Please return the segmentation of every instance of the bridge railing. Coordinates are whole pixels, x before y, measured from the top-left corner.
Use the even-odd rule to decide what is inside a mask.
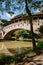
[[[4,38],[3,37],[3,31],[0,30],[0,39]]]
[[[4,33],[5,31],[4,37],[9,31],[13,30],[18,29],[23,29],[30,30],[30,26],[29,22],[20,21],[20,22],[13,23],[8,25],[3,28]],[[38,23],[38,21],[37,23],[33,23],[33,29],[35,33],[38,33],[38,29],[40,26],[41,24],[42,26],[41,22],[39,26]],[[36,32],[36,30],[37,30],[37,31]]]
[[[29,25],[26,23],[25,23],[22,21],[23,22],[13,23],[4,27],[3,30],[5,30],[11,27],[11,28],[14,27],[18,26],[18,28],[21,24],[22,28],[25,24]]]

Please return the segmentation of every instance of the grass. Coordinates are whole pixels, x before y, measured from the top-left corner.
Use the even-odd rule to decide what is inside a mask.
[[[2,46],[2,44],[6,44],[4,45],[8,48],[17,48],[28,47],[32,47],[32,42],[26,41],[3,41],[1,42],[0,43],[0,49]]]

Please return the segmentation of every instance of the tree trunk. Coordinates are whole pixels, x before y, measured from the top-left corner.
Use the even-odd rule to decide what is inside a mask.
[[[27,0],[25,0],[26,7],[25,5],[26,9],[27,14],[28,13],[30,24],[31,33],[32,37],[33,49],[36,50],[36,46],[35,41],[33,29],[32,18],[32,16],[30,10],[28,8]]]

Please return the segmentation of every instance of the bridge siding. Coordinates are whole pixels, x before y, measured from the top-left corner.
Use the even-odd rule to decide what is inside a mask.
[[[30,30],[30,24],[29,23],[25,21],[25,24],[23,18],[23,17],[24,16],[20,15],[18,16],[17,16],[13,19],[4,25],[7,25],[3,27],[5,28],[3,28],[4,33],[2,35],[3,39],[10,31],[20,29],[25,29]],[[38,26],[38,21],[37,19],[37,23],[33,23],[33,26],[34,32],[38,32],[34,30],[37,30],[40,26],[41,25],[42,25],[41,21]],[[36,17],[40,17],[42,16],[35,14],[37,15],[32,15],[34,19]],[[43,14],[41,14],[42,15],[43,17]],[[28,16],[27,15],[27,17],[28,17]]]

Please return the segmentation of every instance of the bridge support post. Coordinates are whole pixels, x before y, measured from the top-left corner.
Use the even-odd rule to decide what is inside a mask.
[[[3,39],[3,31],[1,31],[0,34],[0,39]]]

